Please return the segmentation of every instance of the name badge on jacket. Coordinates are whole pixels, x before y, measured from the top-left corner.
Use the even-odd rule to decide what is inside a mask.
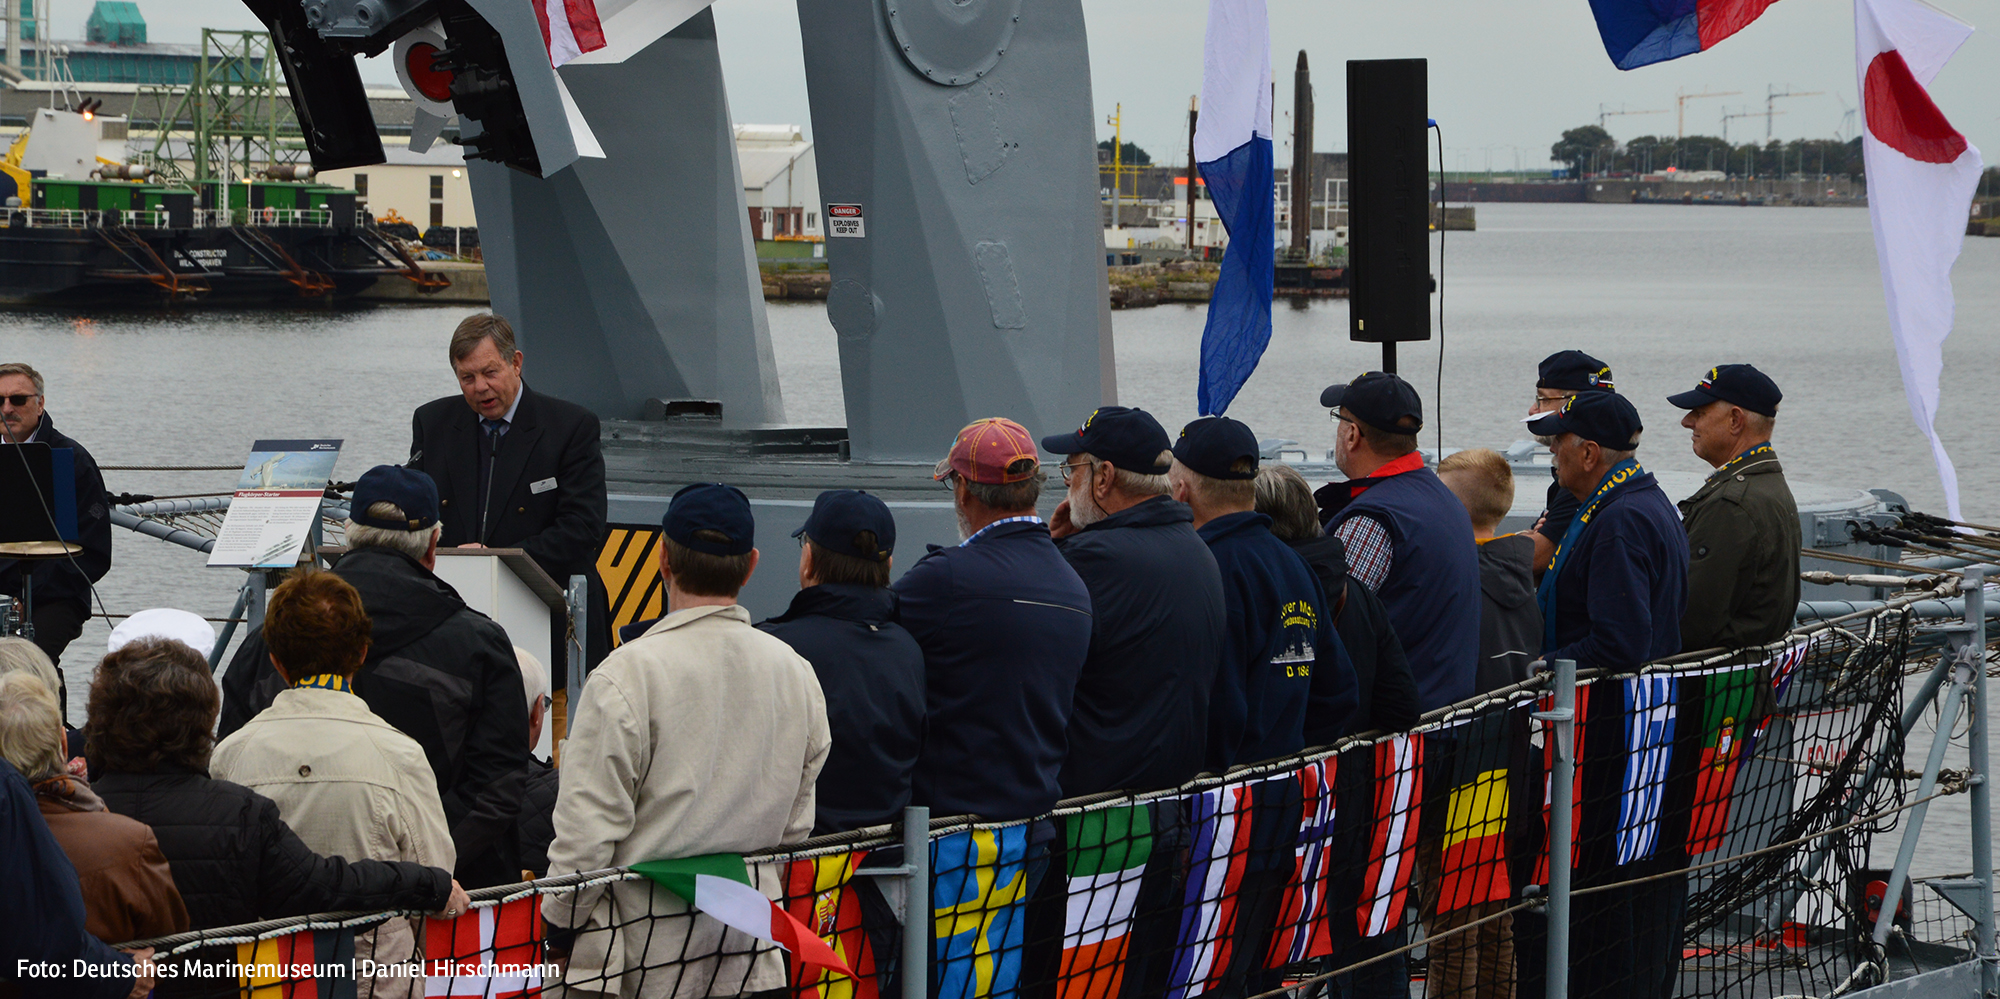
[[[550,477],[530,483],[530,490],[531,494],[538,495],[556,488],[556,478]]]

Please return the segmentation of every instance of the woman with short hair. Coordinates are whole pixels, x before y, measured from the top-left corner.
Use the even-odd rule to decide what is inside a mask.
[[[152,830],[141,823],[110,812],[84,779],[67,773],[65,739],[56,697],[33,671],[0,673],[0,755],[31,784],[42,818],[77,872],[85,908],[87,931],[105,941],[118,942],[162,936],[188,929],[189,917]]]
[[[205,660],[186,644],[171,640],[146,638],[107,655],[97,667],[88,702],[87,753],[98,791],[112,810],[152,826],[196,930],[327,911],[413,909],[454,917],[467,910],[466,896],[447,870],[406,862],[343,859],[315,854],[285,823],[275,802],[245,787],[209,777],[208,766],[220,697]],[[208,994],[218,983],[192,983],[163,980],[163,994]],[[237,981],[230,977],[225,994],[235,995]]]

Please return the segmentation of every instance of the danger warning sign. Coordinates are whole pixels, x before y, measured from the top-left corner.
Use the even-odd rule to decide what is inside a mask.
[[[865,236],[863,206],[859,204],[828,204],[827,209],[827,237],[853,237],[857,238]]]

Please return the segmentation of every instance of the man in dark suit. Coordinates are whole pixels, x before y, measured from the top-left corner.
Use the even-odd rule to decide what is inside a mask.
[[[577,573],[586,576],[589,586],[588,663],[595,664],[607,650],[609,608],[594,564],[607,533],[607,498],[598,417],[577,405],[536,392],[522,383],[523,355],[505,318],[483,313],[463,319],[452,336],[448,353],[463,394],[426,403],[415,411],[409,467],[426,472],[439,486],[443,546],[521,548],[561,586]],[[553,687],[562,691],[567,670],[551,663]]]

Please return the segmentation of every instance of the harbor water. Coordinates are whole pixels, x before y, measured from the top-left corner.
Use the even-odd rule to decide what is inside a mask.
[[[1582,348],[1606,360],[1647,424],[1639,458],[1651,468],[1706,472],[1665,400],[1717,363],[1752,361],[1786,391],[1775,442],[1794,481],[1899,491],[1923,512],[1945,513],[1928,446],[1913,427],[1887,325],[1866,209],[1481,204],[1478,231],[1444,236],[1440,325],[1431,341],[1401,346],[1399,370],[1421,388],[1429,420],[1423,445],[1503,447],[1520,436],[1538,359],[1559,348]],[[411,410],[455,389],[444,344],[465,306],[400,304],[287,310],[149,312],[80,310],[0,313],[0,360],[26,360],[45,373],[50,416],[106,465],[239,464],[254,438],[342,437],[340,478],[407,457]],[[1946,346],[1939,427],[1957,465],[1967,520],[2000,524],[2000,265],[2000,239],[1970,238],[1955,271],[1958,329]],[[1292,439],[1317,459],[1332,443],[1332,426],[1316,399],[1322,387],[1380,365],[1379,348],[1348,342],[1345,302],[1277,303],[1266,359],[1228,411],[1267,438]],[[1113,313],[1119,402],[1149,409],[1171,428],[1192,418],[1204,305],[1173,305]],[[105,609],[117,617],[151,606],[176,606],[219,618],[230,608],[241,573],[203,568],[196,553],[117,530],[113,569],[98,588]],[[834,335],[821,304],[772,302],[768,312],[789,422],[824,426],[844,423]],[[1964,798],[1935,805],[1919,873],[1966,871]],[[227,492],[233,473],[106,472],[109,489],[160,495]],[[104,648],[108,625],[95,619],[65,657],[71,721],[81,722],[90,664]]]

